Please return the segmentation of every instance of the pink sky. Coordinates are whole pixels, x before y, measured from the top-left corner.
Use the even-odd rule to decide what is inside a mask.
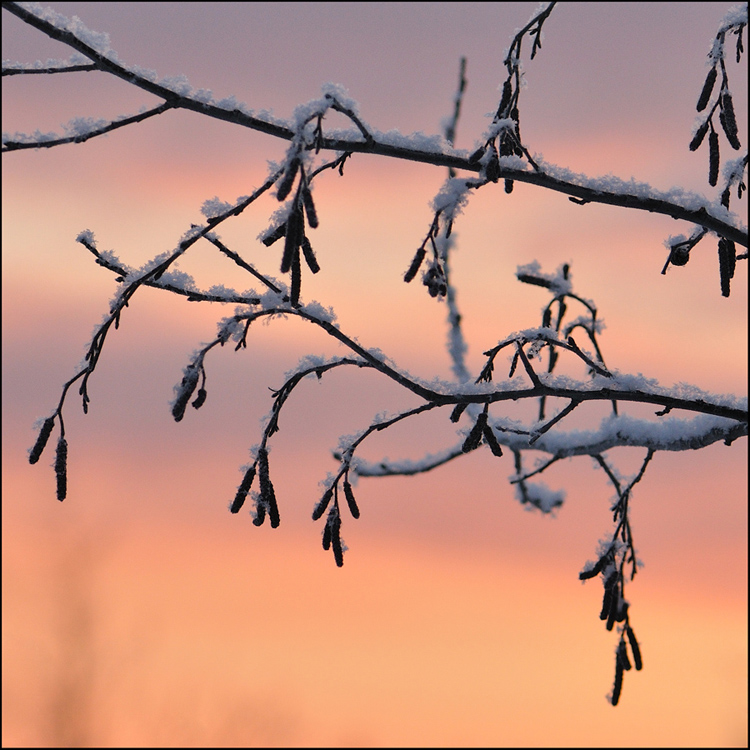
[[[417,403],[370,373],[332,374],[291,398],[270,456],[283,518],[274,532],[225,511],[270,405],[269,392],[302,355],[340,351],[320,333],[296,321],[277,321],[252,331],[246,352],[220,351],[210,363],[207,406],[175,425],[167,406],[188,357],[225,313],[146,290],[124,314],[121,329],[109,339],[91,390],[91,413],[84,418],[73,398],[65,415],[70,451],[70,498],[57,504],[48,456],[33,468],[26,461],[34,420],[52,411],[114,289],[113,279],[73,239],[85,228],[132,266],[174,247],[209,198],[231,201],[257,187],[287,144],[189,113],[174,113],[82,144],[3,157],[3,744],[53,743],[67,714],[62,699],[66,658],[94,664],[84,698],[97,707],[89,735],[102,744],[182,742],[180,730],[204,743],[297,744],[742,744],[747,742],[747,442],[686,454],[658,454],[634,497],[634,536],[646,568],[629,587],[634,626],[644,644],[644,671],[627,675],[620,707],[608,706],[616,639],[598,619],[600,583],[579,584],[577,574],[611,526],[610,489],[586,458],[565,462],[546,481],[569,492],[555,520],[522,511],[507,484],[511,461],[477,453],[423,477],[361,480],[357,493],[363,518],[343,528],[350,550],[343,570],[337,570],[308,518],[339,435],[362,429],[376,412]],[[504,50],[537,3],[55,3],[53,8],[109,35],[121,59],[168,75],[184,73],[192,84],[286,117],[330,80],[345,85],[374,129],[435,132],[450,110],[461,55],[467,56],[469,84],[456,146],[473,149],[497,103]],[[576,292],[596,301],[607,325],[601,343],[610,366],[718,392],[747,392],[747,273],[739,264],[730,299],[720,297],[715,245],[706,239],[688,265],[661,276],[665,237],[691,229],[666,217],[569,202],[565,197],[518,184],[512,196],[487,188],[473,198],[460,222],[454,266],[473,371],[481,367],[483,351],[514,330],[537,325],[546,293],[514,281],[515,266],[537,259],[547,271],[571,261]],[[521,100],[522,133],[531,151],[575,171],[645,181],[662,190],[675,184],[708,195],[706,153],[687,151],[709,43],[727,7],[720,3],[566,3],[554,10]],[[312,238],[323,272],[304,281],[303,295],[335,308],[342,328],[422,377],[449,376],[442,306],[400,278],[432,220],[429,203],[445,176],[443,169],[360,156],[315,186],[321,225]],[[134,112],[152,99],[98,73],[4,79],[3,131],[59,130],[73,116],[105,117]],[[363,455],[372,459],[439,450],[456,439],[441,413],[374,439]],[[279,203],[269,197],[219,232],[224,241],[269,274],[278,274],[279,251],[255,241]],[[2,58],[23,61],[67,56],[67,51],[4,13]],[[199,246],[182,267],[203,284],[249,285],[226,260]],[[736,96],[747,89],[745,66],[729,66]],[[746,102],[737,99],[740,133],[747,132]],[[622,472],[632,472],[640,453],[623,457]]]

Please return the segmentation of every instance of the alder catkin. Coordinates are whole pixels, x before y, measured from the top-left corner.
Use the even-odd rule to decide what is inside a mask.
[[[497,154],[494,150],[485,166],[485,175],[487,179],[495,183],[499,180],[500,174],[500,168]]]
[[[541,277],[530,275],[532,274],[519,273],[521,274],[516,273],[516,278],[521,282],[529,284],[541,286],[547,288],[551,288],[552,284],[550,281]]]
[[[331,541],[335,560],[338,567],[343,567],[343,548],[340,535],[341,521],[340,517],[337,513],[331,524]]]
[[[472,153],[469,158],[469,163],[474,164],[478,163],[481,159],[484,154],[485,150],[484,148],[479,148]]]
[[[61,436],[58,441],[56,454],[55,467],[55,471],[57,483],[57,500],[62,501],[67,497],[67,441]]]
[[[351,485],[348,480],[345,480],[343,485],[345,497],[350,511],[353,518],[358,519],[360,516],[360,512],[355,499]]]
[[[602,608],[600,612],[600,620],[608,620],[610,610],[612,605],[613,593],[613,588],[605,588],[603,599]]]
[[[267,500],[269,511],[269,517],[272,528],[277,528],[280,523],[280,515],[273,485],[269,481],[269,493],[267,496]]]
[[[500,458],[503,454],[502,449],[496,437],[492,428],[489,424],[485,424],[483,428],[483,434],[485,441],[488,445],[493,455]]]
[[[738,137],[738,129],[733,104],[732,96],[728,90],[723,90],[720,99],[720,121],[724,130],[726,137],[733,149],[738,150],[742,147]]]
[[[286,274],[291,268],[294,255],[298,250],[304,236],[304,221],[301,210],[296,206],[290,214],[287,220],[287,227],[285,237],[285,242],[280,271]]]
[[[632,665],[628,656],[627,651],[627,644],[622,636],[618,647],[617,656],[617,660],[621,663],[624,670],[628,671],[632,669]]]
[[[246,472],[236,494],[235,498],[230,508],[230,512],[234,514],[238,513],[245,501],[247,495],[252,485],[256,471],[256,464],[253,464]]]
[[[259,448],[257,454],[257,468],[259,479],[261,496],[264,492],[264,489],[267,485],[269,481],[269,471],[268,454],[266,448]]]
[[[409,268],[404,276],[404,281],[407,283],[411,282],[415,277],[426,255],[426,249],[424,245],[418,249],[413,259]]]
[[[635,669],[640,671],[643,665],[641,653],[639,645],[633,630],[628,624],[626,627],[626,631],[633,655]]]
[[[462,445],[462,452],[467,453],[479,447],[483,434],[484,428],[487,422],[487,413],[483,411],[479,415],[475,424]]]
[[[618,588],[613,588],[612,595],[610,601],[609,609],[607,617],[606,628],[609,632],[613,629],[620,606],[620,599],[621,601],[620,593]]]
[[[47,443],[54,426],[54,417],[49,417],[44,422],[37,439],[29,454],[29,463],[33,464],[37,463]]]
[[[255,516],[252,521],[255,526],[260,527],[264,523],[266,512],[266,506],[261,497],[257,497]]]
[[[299,158],[294,157],[285,172],[278,185],[277,193],[277,197],[280,202],[284,200],[289,195],[300,164]]]
[[[290,300],[290,304],[296,307],[299,302],[301,290],[301,264],[299,250],[298,248],[293,255],[291,267],[291,279]]]
[[[591,569],[585,570],[579,573],[579,580],[586,580],[594,577],[600,573],[610,558],[609,554],[604,554]]]
[[[302,196],[305,210],[307,215],[308,223],[311,228],[317,228],[319,225],[317,214],[311,193],[309,189],[306,186],[302,191]]]
[[[737,255],[736,254],[736,247],[734,241],[723,238],[725,241],[725,246],[728,268],[728,274],[730,279],[733,278],[735,272]]]
[[[261,506],[268,511],[270,521],[273,528],[278,527],[280,520],[278,506],[276,500],[274,488],[270,478],[270,472],[268,460],[268,454],[266,448],[259,448],[258,453],[259,497],[258,505],[259,517],[257,525],[262,524],[265,513],[261,517],[260,510]]]
[[[314,521],[320,519],[327,508],[330,501],[333,495],[333,486],[326,491],[321,499],[318,503],[313,511],[312,518]]]
[[[463,403],[458,403],[451,412],[450,421],[454,423],[458,422],[462,414],[468,406],[468,402]]]
[[[707,119],[698,129],[689,145],[689,151],[695,151],[699,148],[705,137],[708,131],[709,125],[709,120]]]
[[[618,704],[621,693],[623,676],[623,668],[618,658],[616,660],[616,670],[611,703],[614,707]]]
[[[286,227],[287,225],[285,221],[279,226],[275,229],[268,233],[261,241],[266,247],[270,247],[276,241],[285,236],[286,232]]]
[[[197,385],[199,377],[199,368],[194,364],[190,364],[185,370],[181,383],[179,387],[179,391],[172,408],[172,415],[176,422],[181,421],[184,416],[187,405]]]
[[[720,278],[722,296],[726,297],[730,297],[730,281],[734,274],[736,262],[736,248],[734,242],[722,237],[719,241],[718,246]]]
[[[501,100],[497,112],[497,117],[503,117],[503,114],[507,109],[510,103],[512,94],[512,86],[510,78],[504,82]]]
[[[205,402],[207,395],[207,391],[203,388],[199,388],[196,398],[191,404],[195,409],[199,409]]]
[[[307,237],[303,237],[301,246],[307,264],[313,274],[317,273],[321,270],[311,245]]]
[[[714,66],[709,72],[706,79],[698,100],[696,108],[699,112],[704,110],[708,103],[717,77],[717,68]]]
[[[708,181],[711,186],[716,186],[718,180],[719,172],[720,155],[719,148],[719,139],[717,131],[712,130],[709,136],[709,176]]]

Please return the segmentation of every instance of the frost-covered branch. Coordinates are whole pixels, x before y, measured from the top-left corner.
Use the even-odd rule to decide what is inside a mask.
[[[91,337],[83,363],[65,384],[54,412],[42,422],[28,461],[37,464],[57,424],[59,431],[54,467],[59,501],[67,496],[67,441],[63,416],[70,389],[77,383],[85,413],[90,402],[88,387],[109,337],[145,286],[183,297],[188,301],[235,304],[234,313],[219,320],[216,337],[198,347],[185,366],[170,408],[175,421],[189,420],[188,406],[203,408],[209,396],[208,371],[213,352],[232,341],[236,352],[244,350],[256,322],[295,317],[306,321],[347,350],[333,359],[305,355],[272,393],[271,408],[229,508],[237,514],[252,497],[252,524],[278,526],[282,519],[269,459],[274,435],[281,430],[280,415],[301,381],[344,367],[378,373],[420,402],[407,410],[380,413],[332,450],[339,467],[325,477],[311,515],[316,522],[326,516],[322,533],[323,548],[332,550],[337,566],[343,565],[346,547],[341,536],[344,502],[354,520],[361,516],[353,491],[357,477],[422,474],[485,448],[509,470],[508,480],[522,506],[552,515],[564,504],[564,493],[537,480],[563,458],[586,456],[602,469],[615,490],[612,533],[601,541],[596,560],[579,574],[582,581],[601,575],[605,593],[600,618],[619,632],[612,703],[619,703],[624,672],[643,665],[625,597],[626,572],[631,581],[638,567],[629,514],[634,491],[658,452],[697,450],[721,441],[728,446],[748,433],[747,399],[707,393],[689,385],[665,387],[642,375],[623,374],[605,362],[601,342],[602,324],[595,303],[574,292],[569,263],[547,273],[534,261],[516,269],[519,282],[548,290],[551,297],[535,326],[485,341],[485,361],[477,376],[470,373],[464,356],[467,348],[450,267],[454,224],[475,192],[501,181],[509,194],[517,181],[560,192],[580,204],[601,203],[658,213],[695,224],[689,236],[669,237],[666,266],[686,264],[696,244],[717,234],[722,295],[728,296],[737,261],[748,259],[735,245],[748,246],[747,229],[729,209],[731,194],[745,191],[748,155],[724,163],[720,200],[714,201],[676,188],[662,193],[647,185],[614,177],[594,178],[546,163],[521,137],[519,103],[522,80],[522,48],[530,42],[532,60],[541,48],[541,31],[557,3],[543,4],[513,38],[504,62],[508,74],[490,125],[471,154],[453,147],[466,84],[466,60],[461,61],[452,117],[444,123],[444,137],[386,135],[369,126],[343,88],[326,83],[321,96],[296,108],[289,121],[258,115],[233,99],[215,101],[208,91],[196,91],[183,79],[159,80],[155,74],[120,62],[105,36],[34,4],[5,2],[2,7],[78,53],[68,62],[5,64],[2,75],[93,71],[107,72],[163,100],[161,104],[138,115],[105,120],[77,119],[67,126],[68,135],[3,136],[3,152],[77,143],[172,110],[185,109],[261,132],[289,142],[281,163],[272,164],[263,185],[230,204],[215,198],[203,204],[204,223],[191,225],[174,246],[137,269],[97,246],[93,232],[84,230],[77,239],[118,284],[108,312]],[[409,283],[419,276],[431,297],[447,300],[448,351],[455,380],[420,379],[340,327],[332,310],[303,295],[303,273],[322,271],[310,240],[321,219],[312,193],[317,180],[343,173],[346,162],[359,152],[421,162],[451,170],[432,203],[433,216],[425,235],[407,241],[416,251],[403,277]],[[711,66],[697,105],[703,114],[689,148],[697,150],[708,133],[710,186],[718,186],[719,162],[717,119],[732,149],[741,148],[724,59],[728,34],[737,35],[736,58],[740,60],[747,8],[733,11],[722,23],[709,57]],[[369,437],[427,413],[444,414],[447,448],[418,458],[372,461],[359,454]],[[258,241],[268,248],[278,243],[281,281],[248,262],[249,248],[232,249],[214,231],[224,222],[243,213],[267,193],[277,207]],[[255,288],[239,291],[219,285],[203,290],[175,264],[203,239],[250,277]],[[630,479],[619,474],[610,452],[623,447],[646,449],[640,470]],[[570,427],[574,418],[591,414],[595,402],[608,402],[608,414],[588,430]],[[324,129],[324,117],[334,111],[348,120],[348,131]],[[659,410],[643,418],[626,413],[630,404],[648,404]],[[511,418],[510,405],[530,405],[524,418]],[[564,367],[586,373],[576,378],[560,370]]]
[[[507,188],[517,181],[563,193],[581,203],[601,203],[662,214],[696,224],[744,247],[748,246],[747,227],[742,225],[725,209],[699,195],[657,191],[647,185],[610,177],[593,179],[543,162],[537,157],[532,158],[527,148],[521,144],[516,117],[496,119],[484,147],[470,155],[450,147],[440,136],[431,139],[381,134],[368,126],[349,108],[339,102],[334,109],[349,115],[357,128],[356,135],[319,134],[313,143],[304,147],[352,153],[366,153],[480,173],[493,183],[503,178]],[[97,69],[115,76],[164,100],[163,109],[186,109],[287,140],[294,140],[299,133],[291,123],[259,116],[233,99],[215,102],[206,91],[194,91],[184,79],[159,81],[153,72],[122,64],[106,42],[86,29],[75,28],[68,20],[52,11],[35,11],[19,3],[3,2],[4,8],[52,38],[68,45],[92,61]],[[91,122],[88,136],[80,121],[74,125],[75,137],[58,137],[54,134],[30,136],[3,134],[3,151],[80,142],[107,131],[102,121]],[[518,91],[506,87],[498,113],[517,110]],[[110,130],[140,120],[132,116],[111,124]],[[505,61],[513,70],[508,80],[518,77],[514,56]],[[542,13],[539,28],[552,9],[552,2]],[[519,164],[519,157],[526,158],[527,164]],[[491,145],[499,138],[500,149]],[[534,43],[534,54],[540,45]],[[532,22],[528,27],[535,34]]]
[[[654,381],[642,377],[622,376],[601,366],[601,355],[586,354],[571,336],[562,341],[550,327],[531,329],[512,335],[485,353],[488,359],[474,385],[449,383],[429,384],[398,368],[342,331],[331,314],[316,304],[295,306],[284,292],[282,282],[262,277],[272,293],[239,295],[225,289],[221,295],[191,287],[179,291],[191,301],[234,302],[258,308],[248,313],[240,309],[230,319],[233,331],[243,330],[237,348],[244,346],[249,325],[260,318],[297,316],[317,326],[359,356],[366,363],[416,395],[439,406],[461,406],[463,411],[469,404],[492,404],[523,399],[556,398],[567,399],[577,404],[588,401],[648,403],[663,407],[662,415],[677,409],[748,423],[747,410],[737,402],[717,400],[697,389],[662,388]],[[593,377],[590,383],[577,382],[569,378],[554,376],[552,372],[559,356],[558,351],[570,352],[587,365]],[[130,300],[138,286],[149,286],[175,293],[175,285],[164,278],[165,265],[176,259],[171,256],[159,268],[163,269],[161,274],[151,271],[139,274],[121,297]],[[121,284],[133,273],[96,249],[91,233],[82,233],[78,240],[96,256],[100,264],[117,274]],[[500,382],[497,389],[492,388],[495,358],[508,345],[515,349],[507,381]],[[525,348],[536,358],[545,347],[549,350],[552,363],[547,372],[537,373],[529,361]],[[257,276],[257,272],[213,235],[205,232],[195,236],[183,250],[201,237],[220,247],[224,253],[235,258]],[[530,386],[514,378],[518,361],[522,361],[531,382]],[[119,301],[113,306],[108,321],[115,324],[127,302]],[[564,303],[560,297],[578,298],[569,286],[567,266],[558,272],[559,279],[564,272],[568,293],[558,296],[557,301]],[[519,268],[518,278],[529,282],[529,268],[538,269],[535,264]],[[96,332],[90,348],[100,350],[103,343],[96,343],[103,335],[102,329]],[[596,309],[588,331],[598,349],[594,330]],[[536,428],[537,441],[552,425]],[[551,308],[547,305],[543,313],[543,322],[548,322]],[[572,325],[587,327],[581,318]],[[562,418],[559,414],[553,424]],[[563,324],[560,316],[557,325]]]
[[[55,146],[72,143],[82,143],[90,139],[113,131],[129,125],[141,122],[174,108],[173,103],[165,102],[159,106],[132,116],[125,116],[111,121],[101,120],[94,122],[86,118],[79,118],[71,121],[64,126],[69,135],[62,137],[55,137],[53,133],[39,138],[27,138],[21,135],[21,140],[3,140],[3,152],[29,149],[50,148]]]
[[[633,488],[642,478],[655,452],[649,448],[639,471],[624,488],[615,471],[601,454],[597,454],[593,457],[605,472],[617,493],[617,500],[612,508],[614,521],[617,525],[610,541],[603,544],[598,561],[590,568],[584,569],[578,576],[583,581],[601,575],[604,588],[604,595],[600,619],[605,620],[607,630],[612,630],[615,623],[623,623],[619,628],[620,637],[616,653],[614,686],[609,698],[612,705],[616,706],[620,698],[624,673],[632,668],[628,653],[628,645],[637,671],[641,670],[643,665],[640,647],[630,622],[629,611],[630,604],[625,598],[625,564],[630,563],[630,581],[635,577],[638,565],[628,512],[630,499]]]

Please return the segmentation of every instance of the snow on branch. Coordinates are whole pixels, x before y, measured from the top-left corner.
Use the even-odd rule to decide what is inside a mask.
[[[541,165],[521,141],[518,123],[518,96],[521,78],[517,57],[510,53],[505,65],[510,69],[496,118],[487,134],[485,146],[470,155],[453,148],[440,136],[428,138],[421,134],[406,136],[396,133],[381,133],[364,124],[350,108],[339,105],[356,125],[356,135],[345,133],[320,134],[305,147],[351,153],[369,153],[387,157],[410,160],[480,173],[482,180],[476,186],[504,179],[507,192],[516,180],[561,192],[581,203],[603,203],[663,214],[697,224],[737,244],[748,246],[747,228],[739,224],[720,206],[700,196],[683,197],[658,191],[643,183],[626,183],[609,178],[589,178],[552,165]],[[288,140],[299,136],[295,123],[258,115],[233,99],[215,102],[209,92],[194,90],[184,78],[158,81],[154,72],[123,64],[109,47],[108,37],[89,30],[76,19],[75,23],[34,3],[3,2],[3,7],[49,36],[76,49],[102,71],[116,76],[164,100],[164,104],[144,115],[124,116],[106,126],[89,121],[88,138],[172,109],[187,109]],[[80,142],[86,139],[48,135],[3,134],[3,151]],[[540,27],[556,3],[550,3],[539,15],[538,19],[518,34],[530,33],[536,36],[533,54],[540,48]],[[520,42],[514,42],[520,53]]]

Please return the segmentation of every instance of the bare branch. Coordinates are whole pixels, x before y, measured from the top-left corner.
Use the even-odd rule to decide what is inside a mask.
[[[77,65],[65,65],[58,67],[47,67],[33,68],[23,67],[3,66],[2,71],[2,76],[29,75],[50,74],[76,72],[89,72],[101,69],[95,64],[79,64]]]

